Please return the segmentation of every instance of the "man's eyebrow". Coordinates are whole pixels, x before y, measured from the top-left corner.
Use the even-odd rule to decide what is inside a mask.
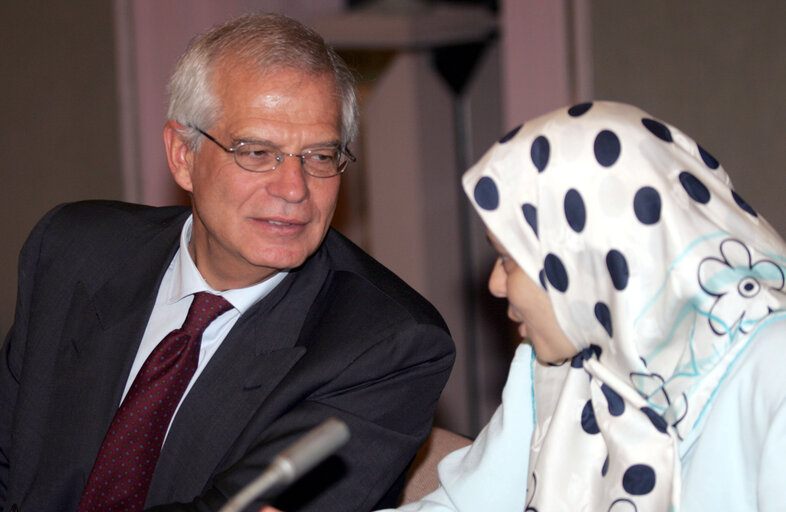
[[[335,148],[337,149],[342,147],[340,139],[333,139],[328,141],[322,141],[309,144],[302,146],[304,150],[315,148]]]
[[[251,136],[246,137],[232,137],[231,142],[233,146],[240,143],[251,144],[259,144],[279,149],[279,146],[269,139],[262,139]],[[340,139],[332,139],[331,140],[312,143],[304,146],[301,150],[306,150],[316,148],[333,148],[338,149],[342,147]]]
[[[241,143],[252,143],[272,146],[275,147],[277,146],[271,141],[267,139],[262,139],[251,136],[237,137],[233,136],[231,140],[232,144],[235,145]]]

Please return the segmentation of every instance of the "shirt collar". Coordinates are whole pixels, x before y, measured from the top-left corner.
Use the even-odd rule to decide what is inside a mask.
[[[200,273],[191,257],[188,247],[192,233],[193,215],[190,215],[184,224],[181,232],[179,249],[170,266],[172,277],[167,295],[167,302],[171,304],[179,301],[188,296],[204,291],[224,297],[241,315],[257,302],[269,293],[286,277],[288,271],[282,271],[259,283],[244,288],[227,290],[219,292],[211,288]]]

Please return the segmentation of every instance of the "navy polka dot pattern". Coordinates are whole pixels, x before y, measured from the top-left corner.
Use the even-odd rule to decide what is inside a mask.
[[[569,225],[575,232],[580,233],[584,228],[586,221],[586,210],[580,193],[574,189],[570,189],[565,196],[564,205],[564,212]]]
[[[536,396],[536,433],[530,463],[530,484],[537,480],[538,489],[528,489],[528,510],[551,510],[557,502],[566,510],[669,510],[680,483],[678,446],[700,422],[697,417],[714,395],[717,379],[706,379],[709,368],[720,376],[775,307],[786,308],[786,244],[732,188],[729,177],[717,159],[680,130],[633,106],[596,100],[571,106],[528,121],[502,144],[496,144],[463,178],[464,186],[485,224],[530,278],[539,280],[548,297],[560,328],[578,351],[566,364],[534,365],[535,388],[550,390]],[[598,490],[565,498],[566,477],[577,488]],[[484,179],[492,180],[495,193],[475,193]],[[687,368],[696,369],[689,374],[674,372]]]
[[[497,208],[499,203],[499,195],[495,182],[490,178],[482,178],[475,188],[474,194],[476,203],[482,208],[489,210],[493,210]]]
[[[541,269],[538,273],[538,278],[542,288],[545,290],[547,289],[547,285],[545,273],[545,270]]]
[[[549,283],[556,289],[564,293],[568,288],[569,282],[568,276],[565,268],[559,257],[553,254],[549,254],[545,259],[544,266],[544,271]]]
[[[646,118],[642,120],[642,124],[653,134],[660,139],[666,142],[673,142],[671,131],[662,123],[653,119]]]
[[[524,125],[520,125],[510,131],[501,138],[499,139],[499,143],[503,144],[507,142],[516,136],[516,135],[522,127]]]
[[[614,326],[611,321],[611,311],[607,305],[601,302],[595,303],[595,317],[600,323],[606,331],[611,339],[614,334]]]
[[[652,408],[648,407],[644,407],[641,409],[643,413],[644,412],[658,431],[665,434],[667,430],[668,425],[664,418],[655,412]]]
[[[607,333],[609,337],[613,337],[613,327],[610,309],[607,305],[602,302],[597,302],[594,307],[594,312],[595,316],[598,321],[603,327]]]
[[[538,170],[540,172],[544,171],[549,160],[550,154],[550,145],[546,137],[540,136],[532,143],[531,150],[531,158],[533,163]]]
[[[656,476],[654,471],[650,466],[642,464],[636,464],[627,469],[624,474],[622,484],[625,491],[633,495],[642,495],[651,492],[655,485],[656,481]]]
[[[635,193],[633,204],[636,217],[640,222],[646,225],[651,225],[656,223],[660,220],[661,208],[661,203],[660,194],[653,187],[645,186]]]
[[[708,203],[710,199],[710,193],[706,186],[690,172],[684,171],[679,174],[679,179],[683,187],[690,197],[695,201],[702,204]]]
[[[625,289],[627,285],[629,277],[629,272],[627,262],[623,254],[614,248],[607,253],[606,260],[606,265],[615,289],[620,290],[620,291]]]
[[[584,114],[589,111],[592,106],[592,102],[588,102],[579,104],[573,106],[568,109],[568,114],[572,117],[578,117]]]
[[[592,435],[600,433],[600,430],[598,426],[592,405],[592,401],[588,400],[585,405],[582,411],[581,418],[581,425],[584,431],[589,434]]]
[[[625,407],[623,399],[612,389],[606,384],[602,384],[601,389],[606,398],[609,412],[613,416],[619,416],[624,413]]]
[[[531,204],[527,203],[527,204],[522,205],[522,212],[528,225],[531,227],[536,237],[537,237],[537,209]]]
[[[616,134],[608,130],[602,130],[597,136],[595,140],[594,147],[595,158],[600,165],[604,167],[610,167],[616,162],[620,155],[621,149],[620,141]]]
[[[584,362],[592,358],[600,359],[602,352],[602,348],[597,345],[593,344],[588,347],[581,350],[577,355],[572,358],[571,365],[574,368],[582,368]]]
[[[115,511],[134,512],[143,510],[149,486],[165,435],[175,410],[197,367],[202,332],[216,318],[233,307],[222,297],[203,292],[196,294],[181,328],[172,331],[159,343],[145,361],[116,414],[101,446],[79,505],[79,512],[98,512]]]
[[[756,218],[758,215],[754,209],[735,191],[731,190],[732,197],[737,205],[744,211]]]
[[[717,169],[720,165],[718,161],[708,152],[704,148],[697,144],[697,147],[699,151],[700,156],[703,162],[711,169]]]

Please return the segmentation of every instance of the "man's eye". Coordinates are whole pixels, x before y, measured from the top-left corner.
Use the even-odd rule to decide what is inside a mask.
[[[325,163],[331,163],[337,161],[338,152],[333,149],[321,149],[319,150],[313,150],[308,153],[308,159],[316,163],[324,164]]]
[[[236,151],[239,158],[254,160],[267,160],[275,158],[275,151],[268,148],[253,146],[240,146]]]

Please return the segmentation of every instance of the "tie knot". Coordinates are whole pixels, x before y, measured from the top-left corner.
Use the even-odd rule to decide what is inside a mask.
[[[184,322],[181,330],[191,334],[202,334],[203,330],[214,320],[219,316],[233,307],[227,300],[220,296],[211,294],[206,292],[198,292],[195,295]]]

